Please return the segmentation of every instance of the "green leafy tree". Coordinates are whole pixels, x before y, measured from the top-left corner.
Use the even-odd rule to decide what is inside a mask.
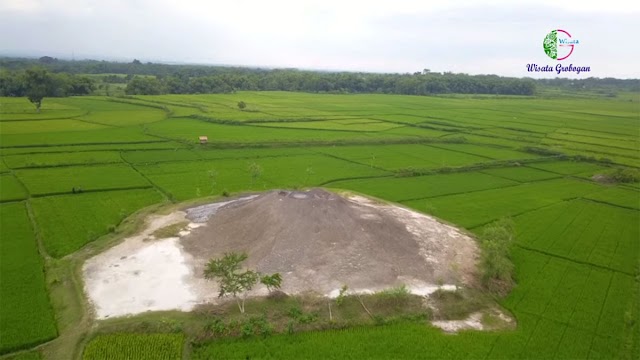
[[[41,111],[41,107],[44,97],[50,96],[53,90],[53,79],[46,69],[40,68],[32,68],[25,71],[24,81],[26,90],[26,95],[30,102],[34,104],[38,113]]]
[[[219,259],[211,259],[206,265],[204,272],[204,277],[209,280],[213,279],[217,279],[219,283],[219,298],[230,295],[235,298],[239,309],[243,315],[245,312],[245,302],[248,292],[255,286],[259,279],[259,274],[252,270],[247,270],[241,271],[241,263],[245,261],[248,257],[246,253],[225,253],[223,257]]]
[[[140,77],[136,76],[128,83],[125,89],[125,93],[128,95],[137,95],[141,94],[152,95],[158,95],[166,93],[165,87],[162,81],[157,78],[145,77]]]
[[[244,110],[246,107],[247,106],[245,102],[243,101],[239,101],[237,105],[240,110]]]
[[[275,289],[280,289],[281,287],[282,282],[282,278],[280,274],[279,273],[275,273],[271,275],[262,275],[260,279],[260,283],[266,286],[268,290],[270,293]]]

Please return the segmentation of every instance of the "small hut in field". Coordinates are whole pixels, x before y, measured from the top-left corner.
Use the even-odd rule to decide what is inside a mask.
[[[208,142],[208,137],[206,136],[199,136],[199,140],[200,144],[207,144]]]

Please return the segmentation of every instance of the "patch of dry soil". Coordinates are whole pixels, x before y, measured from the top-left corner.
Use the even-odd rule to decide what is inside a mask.
[[[205,281],[202,274],[205,264],[210,258],[222,256],[226,251],[246,252],[249,256],[245,265],[264,273],[281,272],[283,279],[282,290],[288,293],[311,291],[333,297],[341,286],[348,285],[352,292],[373,292],[405,284],[412,293],[428,295],[445,283],[445,289],[454,290],[458,285],[468,286],[474,282],[478,251],[475,241],[464,233],[431,217],[395,205],[381,204],[360,196],[342,196],[320,189],[307,191],[271,191],[255,196],[178,211],[166,216],[155,216],[149,219],[147,228],[141,233],[89,260],[84,264],[85,288],[95,308],[97,318],[135,314],[146,311],[178,309],[188,311],[198,304],[217,301],[217,285],[213,282]],[[190,220],[189,230],[180,233],[180,237],[146,241],[156,229],[186,220]],[[265,294],[267,290],[259,286],[251,295]]]

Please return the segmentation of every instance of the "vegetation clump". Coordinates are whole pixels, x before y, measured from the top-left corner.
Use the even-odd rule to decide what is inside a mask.
[[[618,183],[633,183],[640,182],[640,172],[638,169],[622,168],[618,168],[610,174],[609,173],[609,177],[613,180]]]
[[[503,218],[487,226],[484,230],[480,238],[480,243],[482,250],[481,268],[482,274],[482,283],[485,288],[491,292],[500,296],[508,294],[514,284],[513,274],[514,266],[510,257],[510,248],[514,241],[515,225],[511,219],[507,218]]]
[[[269,290],[280,288],[282,279],[280,274],[276,273],[271,275],[263,275],[253,270],[248,270],[241,271],[241,263],[245,261],[249,256],[245,253],[225,253],[222,258],[216,259],[212,259],[207,263],[204,272],[205,279],[217,279],[219,283],[219,297],[230,295],[235,298],[239,309],[243,315],[245,312],[245,301],[248,293],[259,281],[263,284],[267,286]]]
[[[178,236],[180,232],[186,228],[189,223],[188,221],[179,222],[174,224],[163,227],[154,231],[152,234],[156,239],[160,239],[174,237]]]

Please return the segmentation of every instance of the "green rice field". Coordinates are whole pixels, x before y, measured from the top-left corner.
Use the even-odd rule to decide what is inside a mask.
[[[12,359],[58,359],[70,348],[77,359],[348,359],[390,358],[424,359],[638,359],[640,345],[640,183],[601,182],[593,175],[608,174],[619,168],[637,171],[640,166],[639,102],[613,98],[445,97],[316,94],[277,92],[239,92],[234,94],[45,98],[40,114],[24,98],[0,98],[0,355]],[[498,302],[517,319],[517,329],[486,332],[466,331],[452,337],[424,323],[403,320],[383,325],[190,343],[187,330],[178,326],[180,315],[162,314],[169,331],[138,324],[126,332],[91,334],[94,323],[84,304],[81,280],[75,279],[78,253],[128,228],[127,218],[151,206],[270,189],[299,189],[319,186],[369,195],[426,213],[477,234],[494,221],[510,216],[516,225],[516,239],[510,254],[515,267],[516,287]],[[244,111],[237,107],[239,100],[248,104]],[[208,142],[200,145],[199,136],[208,136]],[[58,276],[66,265],[68,278]]]

